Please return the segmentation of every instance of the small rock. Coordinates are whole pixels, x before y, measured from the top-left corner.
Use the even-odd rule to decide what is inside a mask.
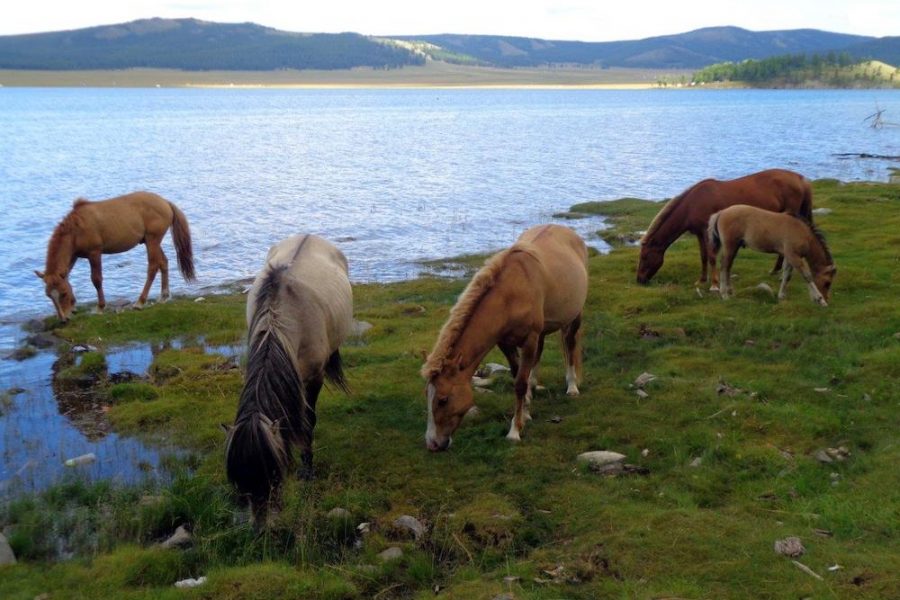
[[[557,415],[553,415],[550,419],[547,420],[552,423],[557,424],[562,422],[562,417]]]
[[[522,579],[518,576],[506,576],[503,578],[503,582],[507,584],[511,584],[519,582]]]
[[[772,296],[774,296],[774,292],[772,288],[768,284],[763,282],[757,285],[756,288],[757,289],[765,292]]]
[[[702,457],[695,457],[689,464],[690,467],[696,468],[702,465],[703,460]]]
[[[833,537],[833,532],[829,530],[818,528],[814,528],[813,531],[815,534],[821,537],[826,537],[828,538]]]
[[[175,582],[175,588],[192,588],[197,587],[204,584],[207,580],[207,576],[202,576],[196,579],[189,578]]]
[[[352,516],[350,511],[340,507],[334,507],[326,514],[326,518],[330,520],[344,520],[348,519]]]
[[[390,547],[385,550],[377,555],[380,560],[384,562],[387,562],[401,558],[403,556],[403,552],[401,548],[394,546],[395,547]]]
[[[755,340],[751,339],[748,339],[744,341],[744,345],[748,347],[752,347],[756,345],[756,344]]]
[[[472,376],[472,385],[476,387],[486,388],[493,384],[494,380],[493,378],[484,378],[476,376]]]
[[[817,387],[813,389],[815,390],[814,391],[818,393],[828,393],[831,389],[827,387]]]
[[[357,527],[357,531],[359,535],[365,535],[371,532],[371,524],[368,522],[361,522]]]
[[[820,207],[812,210],[812,214],[824,216],[832,213],[832,209],[824,207]]]
[[[801,542],[800,538],[792,536],[781,540],[775,540],[774,547],[775,552],[792,558],[801,556],[806,551]]]
[[[79,344],[72,347],[72,352],[75,353],[95,352],[98,350],[96,346],[90,345]]]
[[[394,526],[400,529],[412,532],[416,541],[418,541],[425,534],[426,530],[425,526],[417,519],[409,515],[402,515],[396,519],[393,523]]]
[[[59,340],[50,333],[44,332],[40,332],[33,334],[26,337],[26,342],[40,349],[46,349],[55,346]]]
[[[625,455],[616,452],[608,451],[592,451],[579,454],[577,458],[578,462],[587,464],[591,470],[600,473],[612,473],[621,471],[624,465]]]
[[[203,296],[200,296],[194,299],[195,304],[196,303],[200,303],[205,301],[207,299]]]
[[[645,399],[649,398],[649,394],[645,391],[644,390],[640,388],[636,390],[636,394],[639,398],[644,399]]]
[[[15,555],[6,538],[1,532],[0,534],[0,566],[7,565],[13,565],[17,563]]]
[[[94,453],[89,453],[82,455],[68,459],[64,461],[65,466],[69,467],[73,467],[78,465],[87,464],[93,463],[97,458]]]
[[[826,451],[825,449],[820,449],[815,452],[814,458],[820,462],[825,463],[832,463],[833,460]]]
[[[495,363],[486,363],[485,368],[486,372],[491,375],[498,372],[506,372],[511,371],[509,367],[501,364]]]
[[[724,380],[720,379],[716,387],[716,391],[718,395],[724,395],[729,397],[733,397],[743,392],[743,390],[732,386],[726,382]]]
[[[9,354],[8,358],[20,362],[31,358],[37,354],[37,350],[35,347],[28,345],[24,345],[17,348],[11,353]]]
[[[8,388],[5,392],[7,396],[12,397],[21,394],[25,393],[26,391],[25,389],[20,387],[15,386]]]
[[[38,319],[32,319],[27,321],[22,325],[22,329],[27,332],[34,333],[41,332],[45,330],[45,326],[43,321]]]
[[[642,450],[641,455],[646,458],[650,454],[650,450],[647,448],[646,448]]]
[[[189,546],[192,542],[192,537],[190,532],[183,525],[179,525],[171,536],[166,540],[160,543],[160,546],[167,549],[184,547]]]
[[[634,384],[637,388],[642,388],[646,385],[652,381],[656,379],[656,376],[648,372],[643,372],[635,379]]]
[[[360,321],[354,320],[351,327],[350,335],[354,337],[361,337],[374,327],[371,323],[364,321]]]

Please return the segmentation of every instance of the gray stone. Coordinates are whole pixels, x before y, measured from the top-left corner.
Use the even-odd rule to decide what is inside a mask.
[[[812,214],[821,216],[828,215],[832,213],[832,209],[823,207],[821,207],[812,210]]]
[[[771,296],[773,296],[776,294],[769,284],[762,282],[764,283],[759,283],[756,287],[756,289],[760,290],[767,293]]]
[[[0,566],[16,564],[17,563],[15,555],[6,538],[1,532],[0,535]]]
[[[403,552],[401,548],[394,546],[395,547],[390,547],[385,550],[377,555],[380,560],[384,562],[387,562],[401,558],[403,556]]]
[[[348,519],[352,516],[349,510],[339,507],[335,507],[329,511],[326,515],[327,518],[333,520],[343,520]]]
[[[371,329],[374,328],[372,324],[365,321],[360,321],[354,320],[351,327],[350,335],[354,337],[361,337]]]
[[[396,519],[393,523],[394,526],[402,530],[406,530],[412,532],[416,541],[418,541],[426,532],[425,526],[417,519],[409,515],[402,515]]]
[[[160,543],[160,546],[167,549],[187,547],[192,543],[192,537],[190,532],[183,525],[179,525],[173,534],[166,540]]]
[[[656,376],[648,372],[643,372],[635,379],[634,384],[637,388],[642,388],[649,383],[656,379]]]
[[[798,557],[804,554],[805,550],[800,539],[797,537],[792,536],[781,540],[776,540],[774,544],[774,550],[778,553],[790,557]]]
[[[617,452],[607,451],[592,451],[580,454],[577,458],[578,462],[586,464],[594,471],[602,473],[616,472],[622,470],[626,456]]]
[[[45,332],[38,332],[26,337],[26,342],[40,349],[50,348],[56,346],[59,341],[53,334]]]
[[[703,461],[702,457],[695,457],[689,464],[690,467],[697,468],[697,467],[702,466],[701,465]]]
[[[639,398],[644,399],[645,399],[649,398],[649,394],[645,391],[644,390],[640,388],[636,390],[636,394]]]

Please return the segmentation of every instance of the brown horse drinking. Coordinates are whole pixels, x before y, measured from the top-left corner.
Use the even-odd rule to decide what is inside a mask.
[[[426,444],[430,451],[446,450],[464,415],[474,406],[471,379],[481,360],[497,344],[509,362],[515,382],[516,407],[507,439],[518,441],[526,419],[530,419],[527,406],[530,402],[533,370],[538,365],[546,334],[561,330],[567,368],[566,377],[569,395],[578,395],[577,383],[581,360],[579,344],[583,309],[587,293],[587,249],[582,239],[571,228],[555,225],[543,225],[529,229],[521,235],[513,246],[491,257],[477,273],[457,301],[421,371],[427,382],[426,390],[428,413]]]
[[[710,219],[708,232],[710,244],[715,254],[722,250],[721,269],[721,297],[726,298],[732,295],[731,274],[732,265],[739,248],[745,246],[763,252],[781,254],[785,260],[781,284],[778,295],[779,300],[784,299],[788,282],[794,269],[799,270],[808,284],[811,299],[823,306],[827,305],[836,268],[823,235],[816,227],[801,219],[790,215],[775,213],[750,206],[736,205],[714,214]]]
[[[161,272],[161,298],[164,302],[169,296],[168,261],[161,247],[162,240],[171,225],[179,267],[184,279],[190,282],[195,279],[190,232],[186,217],[174,204],[155,194],[147,192],[136,192],[104,201],[92,202],[82,199],[76,200],[71,211],[56,227],[49,241],[45,272],[34,271],[44,281],[46,294],[52,301],[60,319],[66,322],[74,309],[75,297],[67,276],[78,258],[88,258],[91,268],[91,278],[97,292],[99,312],[103,310],[105,302],[102,286],[102,272],[101,255],[124,252],[141,243],[146,244],[148,259],[147,279],[136,306],[143,307],[157,271]]]
[[[668,202],[655,217],[641,240],[641,249],[636,282],[646,284],[662,266],[666,249],[684,233],[688,232],[696,236],[700,247],[701,275],[698,284],[707,282],[707,266],[711,267],[711,289],[717,289],[718,283],[714,254],[707,248],[707,230],[709,218],[712,214],[735,204],[744,204],[775,212],[785,212],[812,220],[812,193],[809,181],[799,174],[787,170],[774,169],[763,171],[733,180],[723,181],[708,179],[701,181]],[[773,272],[782,266],[780,256]]]

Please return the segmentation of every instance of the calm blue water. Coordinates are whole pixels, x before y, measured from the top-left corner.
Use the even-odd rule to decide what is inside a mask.
[[[324,90],[0,89],[0,355],[24,337],[15,322],[53,312],[33,269],[43,269],[47,239],[76,197],[102,199],[139,189],[153,190],[179,205],[190,218],[200,286],[187,288],[174,268],[174,251],[167,240],[174,292],[188,292],[255,274],[272,243],[295,232],[316,232],[337,242],[348,257],[356,281],[389,281],[415,276],[423,270],[417,261],[507,246],[523,230],[578,202],[629,197],[668,198],[704,177],[730,178],[774,166],[794,169],[810,177],[885,180],[890,162],[836,159],[842,151],[900,156],[900,128],[873,130],[862,121],[880,105],[887,120],[900,121],[900,91],[720,91]],[[99,461],[80,470],[92,477],[134,480],[146,469],[157,470],[160,450],[95,427],[104,420],[87,401],[79,403],[54,388],[54,353],[43,353],[30,361],[0,363],[0,392],[14,386],[27,389],[11,401],[0,418],[0,484],[35,490],[62,476],[62,459],[93,450]],[[136,299],[145,278],[146,257],[142,248],[104,259],[105,288],[109,299]],[[76,265],[72,282],[81,303],[96,300],[84,261]],[[599,228],[597,221],[575,223],[585,234]]]

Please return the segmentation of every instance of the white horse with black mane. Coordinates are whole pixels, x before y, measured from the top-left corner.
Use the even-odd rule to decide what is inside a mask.
[[[258,274],[249,293],[247,308],[248,336],[248,359],[244,384],[234,425],[226,428],[226,470],[229,481],[249,500],[254,523],[264,522],[269,504],[276,499],[286,473],[293,464],[292,444],[300,445],[302,460],[298,476],[304,479],[312,478],[312,448],[316,401],[325,377],[346,392],[339,348],[352,326],[352,292],[348,276],[347,260],[341,251],[324,239],[313,235],[295,235],[273,246],[269,251],[264,269]]]

